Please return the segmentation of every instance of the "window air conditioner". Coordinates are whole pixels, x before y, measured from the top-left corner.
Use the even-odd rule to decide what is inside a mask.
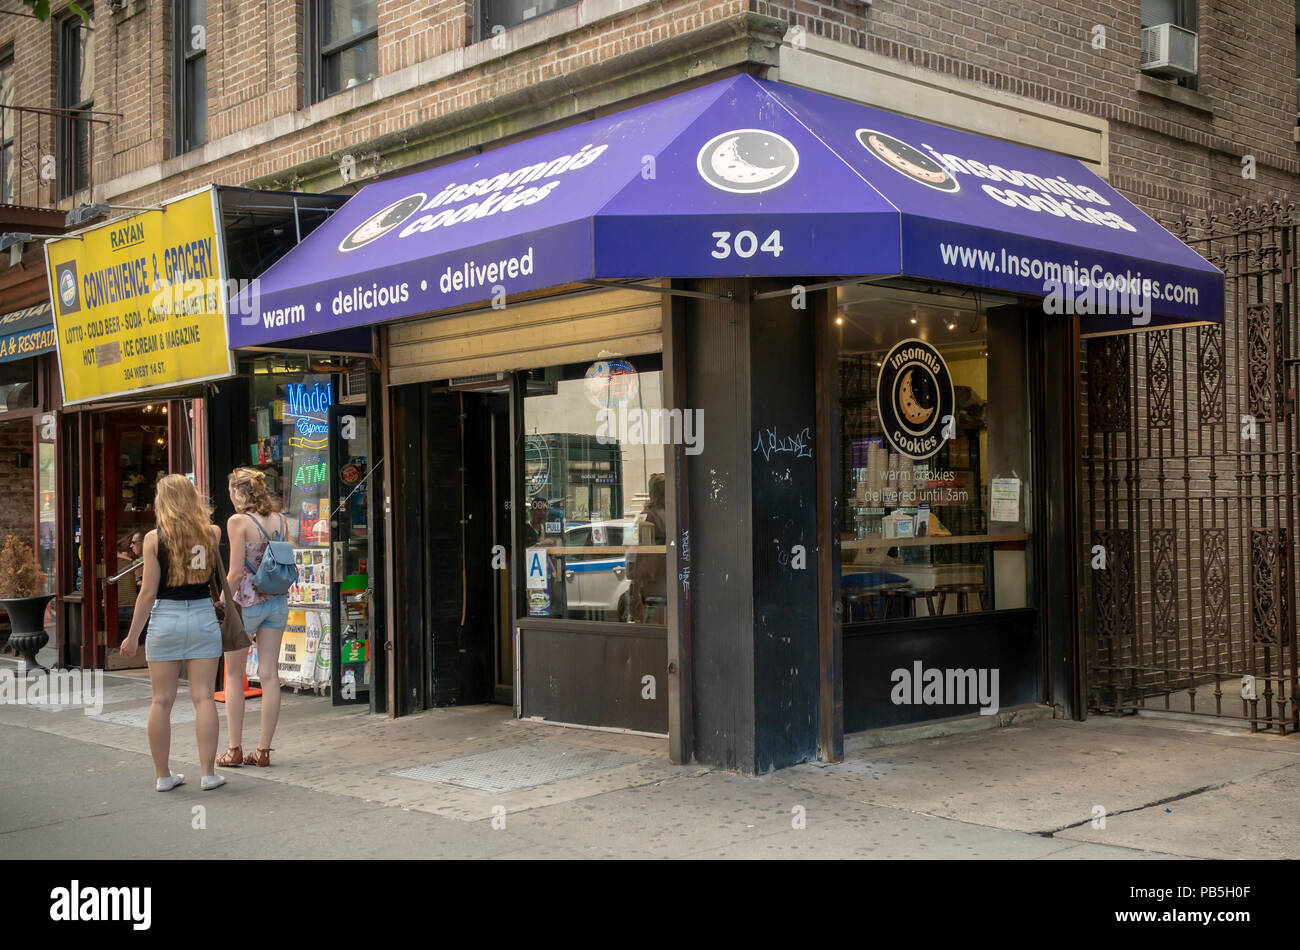
[[[1190,78],[1197,74],[1198,37],[1196,32],[1183,28],[1171,23],[1142,28],[1141,70],[1146,73],[1167,78]]]
[[[342,390],[340,402],[344,404],[357,404],[366,402],[368,379],[366,371],[355,371],[346,372],[342,379]]]

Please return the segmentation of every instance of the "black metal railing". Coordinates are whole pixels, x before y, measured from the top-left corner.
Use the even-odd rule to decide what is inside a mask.
[[[94,186],[95,131],[98,126],[107,126],[113,118],[121,118],[121,113],[111,112],[0,105],[0,204],[51,207],[62,199]]]
[[[1252,730],[1298,731],[1300,698],[1297,694],[1295,536],[1298,459],[1295,402],[1297,370],[1297,218],[1294,205],[1275,202],[1179,222],[1175,233],[1226,273],[1225,324],[1092,339],[1086,342],[1083,477],[1092,559],[1084,573],[1090,707],[1111,713],[1147,709],[1248,720]]]

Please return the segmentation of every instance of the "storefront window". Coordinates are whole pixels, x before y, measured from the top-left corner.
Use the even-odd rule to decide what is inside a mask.
[[[880,289],[854,287],[841,290],[835,329],[840,338],[843,507],[842,544],[845,622],[881,621],[1024,607],[1027,603],[1025,494],[1028,474],[1030,430],[1024,384],[1023,331],[1017,315],[991,317],[967,298],[939,298],[932,304]]]
[[[530,374],[524,406],[525,453],[521,537],[525,551],[525,583],[529,616],[664,624],[667,601],[665,573],[667,531],[664,488],[665,448],[674,436],[673,419],[663,411],[661,359],[657,356],[635,359],[610,359],[587,365],[552,368]]]
[[[0,364],[0,413],[9,411],[35,408],[35,360],[25,359]]]
[[[45,576],[46,582],[45,593],[55,593],[56,551],[56,513],[57,493],[55,444],[51,442],[39,442],[38,477],[38,507],[39,517],[37,546],[40,570]]]
[[[288,591],[289,614],[279,656],[280,682],[296,686],[343,688],[348,699],[362,694],[369,681],[367,587],[368,538],[364,486],[369,473],[366,446],[369,438],[363,405],[345,405],[333,364],[325,358],[274,356],[247,362],[243,367],[250,375],[247,459],[241,463],[265,473],[268,491],[281,505],[300,578]],[[341,623],[344,641],[341,684],[334,681],[337,645],[331,639]],[[256,659],[250,651],[249,679],[257,679]],[[331,514],[339,517],[337,536],[331,530]]]
[[[329,461],[329,411],[334,403],[334,388],[331,375],[305,373],[291,376],[255,375],[252,380],[250,433],[248,466],[264,471],[271,496],[280,501],[299,563],[300,581],[289,593],[292,606],[328,606],[330,602],[329,515],[331,503]]]

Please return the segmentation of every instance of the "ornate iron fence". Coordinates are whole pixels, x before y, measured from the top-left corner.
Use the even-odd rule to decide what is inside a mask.
[[[1084,583],[1090,708],[1115,713],[1147,708],[1248,720],[1251,728],[1293,732],[1300,726],[1300,700],[1297,696],[1295,535],[1296,471],[1297,220],[1294,206],[1275,203],[1180,222],[1178,235],[1226,273],[1225,325],[1181,328],[1089,339],[1085,350],[1084,503],[1093,548]]]

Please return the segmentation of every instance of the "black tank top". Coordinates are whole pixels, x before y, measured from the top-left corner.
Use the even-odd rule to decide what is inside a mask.
[[[158,534],[157,552],[160,569],[160,579],[157,599],[176,600],[194,600],[211,598],[210,580],[197,583],[170,586],[166,584],[169,572],[169,567],[167,551],[161,535]]]

